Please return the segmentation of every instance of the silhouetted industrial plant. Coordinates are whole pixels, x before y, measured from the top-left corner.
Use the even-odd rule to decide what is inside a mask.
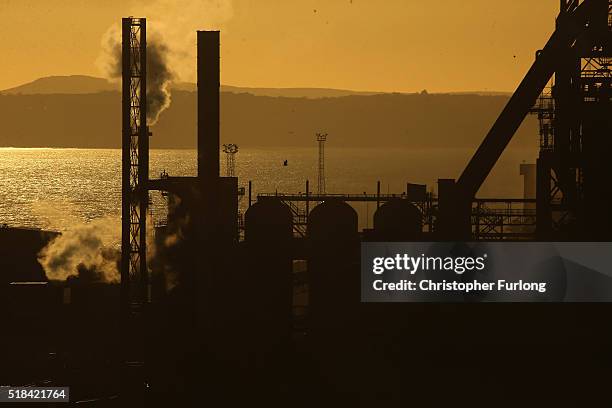
[[[612,144],[612,0],[562,0],[556,29],[458,179],[439,179],[436,187],[407,183],[404,191],[382,193],[379,181],[376,194],[331,193],[325,177],[325,142],[333,142],[333,132],[311,135],[319,150],[317,190],[311,193],[308,179],[303,193],[277,191],[252,195],[252,183],[241,190],[235,170],[236,145],[220,145],[220,31],[197,31],[197,177],[149,176],[149,139],[153,137],[147,122],[147,19],[123,18],[122,32],[122,241],[119,285],[75,280],[45,285],[10,284],[3,297],[15,303],[10,332],[26,330],[20,316],[28,315],[26,304],[46,305],[47,331],[61,315],[66,327],[53,339],[33,337],[28,345],[33,351],[43,342],[62,344],[63,354],[96,360],[96,369],[81,368],[61,378],[78,392],[79,383],[96,406],[189,406],[202,405],[237,406],[258,401],[274,406],[404,406],[413,401],[448,401],[473,386],[472,377],[480,380],[479,398],[495,398],[502,388],[484,374],[499,365],[499,354],[506,353],[507,370],[498,377],[500,383],[521,376],[547,387],[568,386],[557,376],[538,378],[528,364],[554,365],[559,354],[575,343],[599,351],[604,347],[581,339],[586,327],[605,344],[612,337],[609,327],[595,323],[610,311],[584,306],[568,309],[516,304],[476,308],[468,304],[369,304],[360,302],[360,247],[363,242],[568,241],[609,241],[612,229],[610,155]],[[477,193],[526,116],[536,114],[540,123],[540,151],[536,165],[524,163],[520,169],[525,181],[525,195],[514,198],[479,197]],[[152,224],[150,193],[161,190],[167,203],[167,216],[162,224]],[[372,228],[358,229],[358,215],[351,202],[375,202]],[[457,380],[445,391],[436,390],[437,377],[447,374]],[[591,359],[563,361],[574,370],[590,370]],[[52,365],[65,357],[45,363],[45,379],[65,371]],[[220,152],[227,153],[227,177],[221,177]],[[249,201],[244,216],[239,211],[239,199],[248,193]],[[94,390],[83,384],[85,376],[100,378]],[[14,361],[10,367],[26,378],[26,366]],[[8,229],[0,229],[0,242],[12,241]],[[475,357],[469,350],[476,348],[482,354]],[[488,333],[479,330],[486,321]]]

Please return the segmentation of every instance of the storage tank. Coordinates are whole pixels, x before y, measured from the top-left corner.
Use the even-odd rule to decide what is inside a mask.
[[[355,317],[357,308],[360,302],[360,290],[358,218],[356,211],[345,202],[338,200],[329,200],[315,207],[309,215],[307,233],[309,240],[309,257],[308,261],[309,279],[309,310],[310,320],[313,326],[330,327],[350,323]]]
[[[247,254],[244,266],[246,277],[247,290],[246,297],[249,303],[247,309],[253,329],[250,333],[257,338],[257,342],[266,343],[259,347],[277,346],[289,341],[292,327],[293,278],[292,271],[292,258],[293,220],[290,208],[277,199],[273,198],[259,201],[248,209],[245,215],[245,245]]]
[[[291,238],[292,234],[293,219],[290,208],[278,199],[274,198],[268,198],[259,201],[250,207],[245,214],[245,239],[249,242],[255,242],[259,240],[267,241],[280,239],[285,240]]]
[[[309,341],[312,357],[316,362],[317,374],[341,394],[346,394],[359,381],[362,374],[354,369],[355,356],[359,355],[364,349],[362,342],[360,314],[360,242],[358,232],[358,216],[354,209],[345,202],[338,200],[329,200],[315,207],[309,216],[307,232],[309,249],[308,254],[309,291],[308,320]]]
[[[414,241],[420,239],[422,232],[422,213],[411,201],[399,199],[389,201],[380,207],[374,214],[374,229],[378,240],[383,241]]]

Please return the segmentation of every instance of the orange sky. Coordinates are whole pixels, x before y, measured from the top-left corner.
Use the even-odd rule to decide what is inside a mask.
[[[0,0],[0,53],[2,57],[0,89],[12,87],[43,76],[77,74],[101,76],[96,64],[103,34],[122,17],[131,13],[150,17],[149,26],[166,26],[171,35],[170,46],[194,49],[189,38],[179,41],[183,32],[214,27],[222,29],[222,80],[224,84],[258,87],[324,87],[362,90],[413,92],[426,88],[431,92],[481,90],[513,90],[531,65],[535,51],[543,46],[552,31],[559,4],[558,0],[441,0],[437,1],[405,0]],[[185,80],[193,80],[192,69],[196,63],[189,58],[176,67]]]

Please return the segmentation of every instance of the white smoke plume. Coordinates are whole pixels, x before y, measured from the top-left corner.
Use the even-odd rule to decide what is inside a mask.
[[[116,283],[120,282],[121,238],[121,221],[119,216],[111,216],[95,219],[85,223],[79,215],[79,208],[67,202],[49,202],[39,201],[32,204],[31,211],[46,228],[62,231],[62,233],[48,243],[38,254],[38,261],[43,268],[48,279],[53,280],[66,280],[72,277],[78,277],[81,281],[94,282]],[[156,253],[153,224],[151,217],[147,217],[147,259],[150,264]]]
[[[158,33],[147,34],[147,124],[151,126],[156,124],[161,113],[170,106],[171,102],[170,84],[177,78],[170,66],[168,57],[170,53],[168,46]],[[122,73],[122,62],[121,31],[119,25],[113,25],[104,36],[102,43],[102,52],[97,62],[100,70],[104,73],[105,77],[113,81],[121,80]]]
[[[168,56],[169,64],[177,75],[179,81],[196,82],[196,60],[197,30],[210,30],[221,29],[233,17],[233,6],[231,0],[136,0],[131,2],[130,14],[134,16],[142,16],[147,18],[147,28],[149,33],[153,32],[160,35],[168,46],[170,52]]]
[[[111,283],[119,282],[120,278],[119,270],[120,250],[120,233],[121,229],[120,220],[116,218],[108,217],[72,226],[50,242],[39,254],[38,261],[43,267],[48,279],[53,280],[65,280],[72,276],[80,277],[89,281],[97,281]]]
[[[196,31],[200,29],[218,29],[231,18],[233,13],[231,0],[155,0],[151,1],[133,0],[130,6],[130,15],[147,18],[147,56],[148,60],[147,83],[148,125],[154,125],[163,111],[168,108],[171,102],[170,87],[173,81],[196,82]],[[120,24],[116,23],[107,30],[102,39],[102,50],[96,64],[106,78],[115,81],[121,78],[121,33]]]
[[[174,79],[175,75],[168,65],[168,55],[169,51],[167,46],[157,35],[149,37],[147,43],[147,105],[148,125],[154,125],[158,120],[160,114],[170,106],[171,102],[170,84]]]

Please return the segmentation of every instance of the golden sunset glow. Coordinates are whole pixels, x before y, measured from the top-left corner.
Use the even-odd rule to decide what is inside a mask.
[[[543,46],[554,27],[554,19],[558,12],[558,0],[518,0],[511,2],[468,0],[459,3],[448,0],[433,2],[410,0],[239,0],[187,2],[175,1],[176,7],[152,6],[152,1],[116,0],[71,0],[53,1],[31,0],[0,0],[0,14],[4,17],[0,29],[0,52],[3,56],[3,74],[0,80],[0,89],[10,88],[45,76],[77,74],[103,76],[96,65],[102,37],[111,25],[118,23],[123,16],[132,14],[149,17],[151,30],[162,26],[168,35],[181,30],[218,28],[222,30],[222,80],[224,84],[255,87],[319,87],[361,90],[411,92],[427,89],[434,92],[455,91],[512,91],[533,61],[535,51]],[[173,68],[182,74],[182,80],[193,82],[195,65],[192,59]],[[194,49],[187,37],[183,43],[173,37],[170,45],[179,51]],[[182,19],[174,24],[154,18],[169,11]]]

